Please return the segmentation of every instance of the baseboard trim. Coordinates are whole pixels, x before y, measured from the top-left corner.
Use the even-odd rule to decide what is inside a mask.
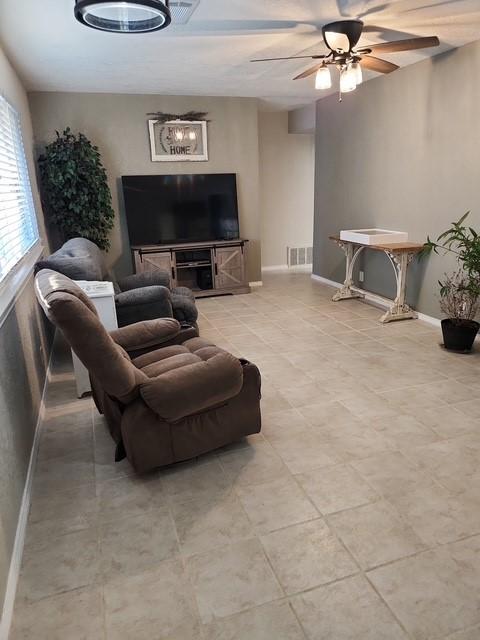
[[[356,288],[356,289],[361,291],[364,295],[366,301],[382,308],[388,308],[389,306],[388,302],[382,297],[370,292]],[[313,280],[317,281],[332,287],[341,288],[344,284],[323,277],[315,274],[310,275]],[[419,319],[436,327],[441,327],[441,320],[423,313],[417,312]]]
[[[13,616],[14,606],[24,547],[25,537],[30,505],[33,479],[39,444],[42,423],[45,416],[45,397],[51,374],[51,365],[55,337],[52,341],[38,413],[25,483],[18,519],[14,544],[11,557],[0,625],[0,640],[8,640]]]
[[[283,264],[283,265],[262,266],[261,270],[262,272],[277,271],[286,271],[288,270],[288,266],[287,264]]]
[[[286,264],[282,265],[263,266],[261,270],[263,272],[295,272],[310,273],[312,270],[312,265],[300,265],[290,266],[290,267]]]
[[[249,286],[253,288],[258,287],[264,286],[262,281],[252,281],[254,282],[249,282]]]

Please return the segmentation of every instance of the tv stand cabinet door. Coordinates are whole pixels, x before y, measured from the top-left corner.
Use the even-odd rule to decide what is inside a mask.
[[[135,267],[137,273],[152,272],[160,270],[161,271],[166,271],[169,275],[171,283],[171,286],[175,286],[174,279],[174,267],[172,257],[170,251],[156,252],[142,252],[142,253],[135,251]]]
[[[231,247],[223,247],[215,249],[215,289],[232,289],[245,286],[245,269],[244,250],[243,246],[233,246]]]

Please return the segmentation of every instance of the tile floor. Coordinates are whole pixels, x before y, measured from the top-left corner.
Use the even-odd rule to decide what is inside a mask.
[[[480,637],[480,409],[480,355],[461,356],[445,353],[439,346],[439,330],[415,320],[384,326],[378,323],[379,311],[359,301],[330,302],[332,291],[302,274],[269,276],[251,295],[200,300],[201,333],[224,347],[257,363],[263,374],[263,433],[194,461],[136,478],[126,461],[114,464],[112,443],[89,398],[76,401],[70,363],[60,347],[54,364],[34,481],[34,490],[11,638],[43,640],[423,640],[429,639],[476,640]]]

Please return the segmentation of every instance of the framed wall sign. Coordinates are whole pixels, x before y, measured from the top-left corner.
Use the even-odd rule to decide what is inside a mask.
[[[158,120],[151,119],[148,121],[151,152],[151,158],[153,162],[160,161],[208,161],[207,127],[207,121],[172,120],[165,122]]]

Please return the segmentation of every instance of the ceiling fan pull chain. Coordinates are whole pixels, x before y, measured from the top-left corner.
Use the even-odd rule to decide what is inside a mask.
[[[339,89],[339,100],[337,101],[342,102],[342,91],[340,86]]]

